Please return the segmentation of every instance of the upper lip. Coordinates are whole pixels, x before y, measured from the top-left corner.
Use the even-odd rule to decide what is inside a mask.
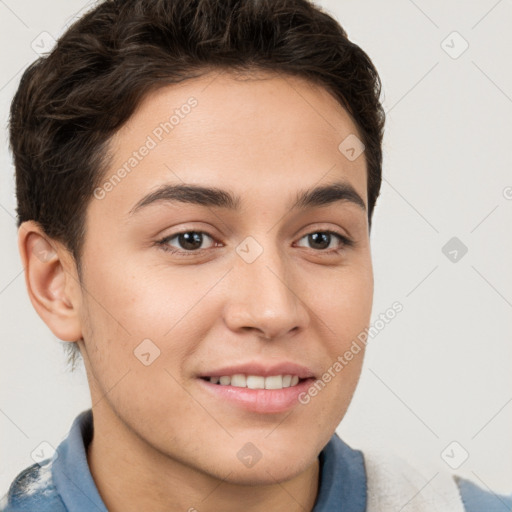
[[[285,375],[295,375],[302,379],[314,377],[314,373],[310,369],[305,366],[291,362],[271,363],[252,361],[243,364],[228,366],[204,372],[198,375],[200,377],[212,377],[231,376],[237,374],[254,375],[268,377],[266,376]]]

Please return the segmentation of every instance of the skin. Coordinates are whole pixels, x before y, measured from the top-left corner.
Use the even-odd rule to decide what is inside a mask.
[[[107,179],[141,146],[157,125],[193,95],[199,103],[135,168],[102,199],[92,199],[87,208],[81,284],[73,258],[62,244],[47,237],[32,220],[19,227],[19,242],[30,298],[38,313],[58,338],[79,344],[87,372],[93,406],[94,436],[87,453],[91,472],[107,508],[112,511],[236,511],[312,511],[318,491],[319,455],[347,411],[361,372],[363,349],[307,405],[297,404],[286,413],[258,414],[206,395],[197,381],[198,373],[230,364],[289,360],[309,367],[319,378],[369,325],[373,298],[373,280],[367,212],[349,200],[303,210],[290,210],[287,206],[299,191],[344,180],[351,184],[367,205],[365,154],[351,162],[337,149],[343,138],[359,132],[349,115],[325,89],[300,78],[261,73],[243,81],[224,71],[154,91],[145,98],[131,118],[110,141],[111,158]],[[193,183],[225,189],[241,197],[241,211],[160,200],[130,215],[129,211],[145,194],[164,184]],[[185,230],[207,233],[191,258],[164,251],[156,241]],[[343,247],[335,236],[326,250],[314,245],[306,235],[330,230],[353,239],[353,247]],[[133,353],[145,338],[157,345],[161,355],[146,367]],[[234,249],[250,235],[264,250],[250,265]],[[248,442],[254,443],[263,456],[252,468],[242,464],[236,454]],[[186,250],[177,237],[166,244],[177,250]]]

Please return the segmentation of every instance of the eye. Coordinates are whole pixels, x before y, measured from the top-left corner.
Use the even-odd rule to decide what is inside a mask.
[[[189,230],[170,235],[156,242],[163,250],[174,254],[186,256],[194,256],[216,245],[215,239],[206,232]],[[345,236],[335,232],[327,230],[323,231],[318,230],[303,236],[300,240],[305,240],[312,245],[312,249],[325,254],[337,253],[348,247],[353,246],[354,242]],[[211,240],[210,245],[206,247],[203,245],[206,240]]]
[[[337,252],[341,251],[344,247],[353,246],[353,241],[341,234],[331,231],[317,231],[308,234],[301,238],[301,240],[306,239],[307,242],[311,244],[313,249],[322,251],[328,253]],[[331,245],[334,241],[334,247]]]
[[[193,252],[198,252],[209,247],[202,247],[205,238],[209,239],[213,241],[213,237],[204,232],[198,231],[185,231],[183,232],[174,234],[162,239],[157,242],[164,250],[174,253],[185,254]],[[174,240],[178,243],[178,248],[170,243]]]

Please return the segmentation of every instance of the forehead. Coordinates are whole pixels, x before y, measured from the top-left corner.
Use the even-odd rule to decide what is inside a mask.
[[[360,137],[357,127],[350,116],[329,92],[321,86],[301,78],[270,73],[261,73],[244,76],[215,71],[197,78],[157,89],[146,96],[128,121],[112,138],[110,144],[111,163],[102,183],[106,182],[122,169],[122,178],[110,187],[106,203],[115,209],[122,208],[127,214],[142,196],[166,183],[188,183],[231,188],[244,197],[244,191],[251,191],[253,197],[280,192],[285,203],[296,189],[303,189],[342,178],[352,184],[362,198],[366,199],[366,164],[364,155],[350,160],[340,149],[340,144],[349,137]]]
[[[351,117],[335,98],[322,86],[300,77],[266,72],[253,73],[247,76],[218,71],[174,85],[160,88],[146,96],[128,122],[117,134],[121,137],[127,137],[134,129],[150,132],[157,128],[154,121],[171,121],[173,133],[178,137],[183,136],[196,149],[206,144],[207,140],[201,140],[201,136],[210,136],[212,142],[220,142],[227,137],[235,143],[247,141],[248,137],[257,135],[259,141],[269,138],[282,145],[291,141],[300,134],[307,134],[313,143],[326,138],[337,147],[341,139],[353,133],[360,137],[357,127]],[[197,105],[188,110],[187,103],[193,99]],[[163,142],[170,142],[164,129]],[[227,147],[234,149],[234,144]]]

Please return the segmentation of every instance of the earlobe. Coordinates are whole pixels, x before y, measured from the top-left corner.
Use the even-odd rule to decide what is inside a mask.
[[[38,224],[33,221],[28,221],[21,224],[18,231],[18,246],[25,272],[25,280],[30,300],[39,315],[57,337],[64,341],[76,341],[82,337],[81,326],[79,312],[79,285],[74,266],[72,257],[62,244],[51,239],[44,233]]]

